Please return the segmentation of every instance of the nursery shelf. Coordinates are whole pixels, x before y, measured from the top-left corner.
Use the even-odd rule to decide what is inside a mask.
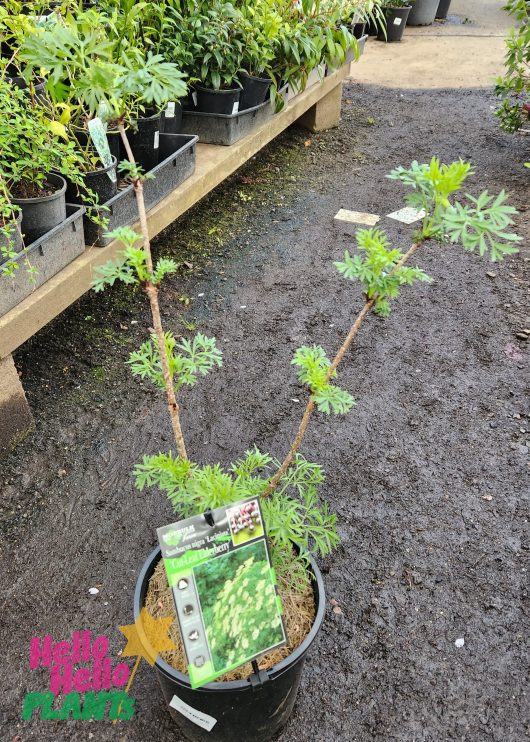
[[[197,147],[196,169],[192,176],[148,212],[149,235],[153,237],[173,222],[246,162],[292,123],[303,117],[302,123],[315,131],[337,125],[340,112],[341,81],[349,74],[349,64],[292,99],[282,111],[235,144],[229,147],[199,143]],[[89,247],[77,258],[0,319],[0,359],[6,358],[18,347],[90,289],[95,268],[113,258],[122,248],[122,244],[115,241],[104,247]]]

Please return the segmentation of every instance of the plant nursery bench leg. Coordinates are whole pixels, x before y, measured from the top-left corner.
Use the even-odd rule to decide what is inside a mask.
[[[309,109],[298,121],[299,124],[313,132],[317,132],[332,128],[338,127],[340,123],[340,119],[342,96],[342,82],[341,82]]]
[[[0,359],[0,457],[5,455],[34,428],[34,421],[20,380],[11,355]]]

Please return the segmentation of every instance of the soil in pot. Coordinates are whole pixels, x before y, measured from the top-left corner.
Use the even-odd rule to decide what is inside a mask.
[[[154,168],[159,162],[159,137],[161,125],[161,111],[137,119],[132,122],[131,126],[127,132],[128,139],[136,161],[146,172]],[[122,142],[120,140],[120,156],[122,160],[128,158]]]
[[[396,8],[389,7],[383,8],[386,24],[386,39],[382,29],[378,32],[378,40],[390,42],[398,42],[402,40],[403,35],[409,14],[411,10],[411,6]]]
[[[269,669],[290,655],[303,641],[312,627],[315,616],[315,607],[313,591],[310,585],[301,593],[293,593],[286,584],[279,581],[278,590],[284,611],[283,615],[288,641],[287,645],[263,655],[258,659],[258,667],[263,670]],[[160,559],[150,580],[145,605],[149,613],[155,618],[171,617],[173,621],[168,632],[176,647],[174,650],[162,652],[161,656],[169,665],[183,674],[187,674],[187,664],[178,626],[172,593],[168,584],[167,575],[162,561]],[[245,679],[254,672],[250,663],[220,677],[217,682]]]
[[[239,81],[241,85],[241,89],[239,103],[239,110],[242,111],[262,104],[265,100],[271,84],[271,79],[266,77],[253,76],[243,71],[239,76]]]
[[[30,244],[66,219],[66,202],[65,198],[66,182],[62,177],[56,174],[48,174],[43,188],[39,189],[33,184],[22,185],[18,184],[12,188],[12,202],[20,207],[22,211],[22,231],[25,236],[26,245]]]
[[[232,115],[238,113],[241,90],[239,87],[231,89],[221,90],[214,90],[197,85],[195,89],[197,99],[196,110],[200,112],[227,115]]]
[[[116,169],[117,165],[117,160],[113,155],[112,164],[106,167],[102,167],[89,171],[84,174],[83,179],[87,189],[97,196],[99,204],[103,204],[112,198],[116,194],[118,189]],[[67,180],[66,200],[68,203],[83,204],[83,195],[88,195],[80,190],[77,185]],[[108,176],[114,171],[114,181]]]
[[[430,25],[434,22],[437,9],[438,9],[439,0],[411,0],[411,10],[408,17],[407,23],[410,25],[417,26]]]
[[[438,19],[446,19],[448,14],[451,3],[451,0],[440,0],[438,6],[435,17]]]

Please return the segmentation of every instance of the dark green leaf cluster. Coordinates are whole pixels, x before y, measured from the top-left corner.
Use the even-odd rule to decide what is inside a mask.
[[[323,348],[317,344],[312,346],[303,346],[296,350],[291,364],[299,367],[298,376],[299,381],[309,387],[313,399],[318,409],[327,414],[345,414],[354,406],[355,401],[349,393],[329,383],[328,377],[330,362]],[[330,378],[334,378],[337,374],[333,372]]]
[[[388,249],[390,245],[385,233],[378,229],[357,230],[356,237],[357,245],[362,254],[351,256],[349,252],[345,252],[343,261],[338,261],[333,264],[344,277],[353,280],[359,280],[364,286],[367,299],[375,299],[374,311],[381,316],[387,316],[391,313],[389,300],[399,297],[401,285],[411,285],[417,281],[428,282],[432,280],[422,269],[405,266],[396,266],[404,255],[397,249]]]
[[[179,516],[188,517],[209,508],[214,509],[248,497],[259,496],[264,492],[269,481],[268,472],[277,469],[279,462],[256,448],[247,452],[226,471],[219,464],[202,466],[180,459],[173,458],[171,454],[160,454],[153,456],[144,456],[142,463],[135,467],[136,486],[140,490],[155,486],[165,492]],[[315,551],[323,555],[328,554],[339,542],[336,526],[336,516],[318,499],[317,488],[324,478],[321,467],[298,456],[294,463],[271,496],[261,500],[266,526],[273,549],[273,555],[277,568],[287,573],[295,569],[293,565],[292,542],[297,543],[301,549],[301,559],[306,559],[310,551]]]
[[[216,346],[216,338],[209,338],[199,333],[191,340],[183,338],[178,343],[172,333],[168,331],[164,335],[170,373],[176,393],[185,385],[192,386],[196,383],[198,375],[206,376],[214,367],[222,367],[222,353]],[[156,336],[152,334],[151,339],[142,344],[139,350],[131,353],[128,361],[133,374],[148,379],[161,389],[165,389],[165,384],[158,343]]]

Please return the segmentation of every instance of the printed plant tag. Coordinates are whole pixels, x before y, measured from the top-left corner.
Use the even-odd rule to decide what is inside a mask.
[[[175,116],[175,102],[171,101],[167,103],[167,106],[165,112],[165,117],[168,118],[174,118]]]
[[[402,18],[396,17],[393,22],[393,25],[400,26],[402,22]]]
[[[217,722],[217,719],[209,715],[194,708],[175,695],[173,697],[169,704],[173,708],[194,723],[209,732],[211,731]]]
[[[106,133],[107,127],[99,117],[89,120],[87,125],[89,134],[93,144],[104,166],[108,167],[112,165],[112,157],[109,146]],[[117,177],[115,169],[112,168],[106,172],[112,182],[116,182]]]
[[[271,564],[263,519],[258,498],[251,498],[214,510],[210,514],[196,516],[159,528],[157,532],[166,571],[174,599],[192,688],[199,687],[275,648],[286,643],[280,599],[277,594],[275,574]],[[207,515],[213,519],[208,522]]]
[[[154,149],[158,149],[159,147],[159,132],[157,129],[154,134],[154,142],[153,147]]]
[[[239,101],[235,101],[233,105],[232,114],[233,115],[237,114],[239,111]]]

